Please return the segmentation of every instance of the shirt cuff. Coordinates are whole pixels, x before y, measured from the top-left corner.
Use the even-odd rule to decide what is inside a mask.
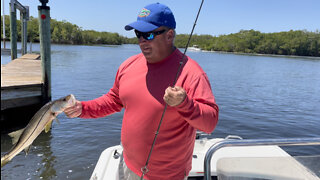
[[[85,118],[84,115],[84,109],[85,105],[84,101],[81,101],[82,109],[82,113],[77,117],[81,118]]]

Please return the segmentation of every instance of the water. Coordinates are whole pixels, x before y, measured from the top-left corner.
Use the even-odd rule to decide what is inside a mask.
[[[253,56],[199,52],[188,52],[187,54],[198,62],[206,72],[210,80],[217,103],[220,109],[220,116],[218,125],[211,137],[224,137],[230,134],[252,139],[259,138],[283,138],[306,137],[320,137],[320,61],[311,59],[276,57]],[[60,125],[55,123],[50,133],[43,133],[36,139],[27,157],[22,152],[1,169],[1,179],[89,179],[101,152],[106,148],[120,143],[120,137],[122,112],[98,119],[69,119],[63,114],[59,115]],[[52,97],[56,99],[71,93],[75,95],[79,100],[89,100],[100,96],[107,92],[112,86],[118,66],[127,58],[132,55],[140,52],[139,47],[135,45],[111,46],[90,46],[52,45]],[[290,153],[299,155],[320,154],[320,147],[290,149]],[[2,155],[10,149],[11,143],[8,135],[1,135],[1,151]],[[1,56],[1,64],[8,63],[9,56]],[[33,51],[39,51],[39,44],[33,44]]]

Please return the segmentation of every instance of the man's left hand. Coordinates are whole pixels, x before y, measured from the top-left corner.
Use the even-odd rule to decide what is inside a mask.
[[[165,91],[164,97],[163,98],[164,100],[168,105],[173,107],[179,105],[183,102],[186,97],[186,92],[183,88],[178,86],[173,86],[175,87],[168,87]]]

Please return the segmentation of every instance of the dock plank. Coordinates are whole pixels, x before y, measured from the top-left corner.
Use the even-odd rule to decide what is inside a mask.
[[[39,60],[40,59],[40,55],[38,54],[26,54],[23,56],[19,58],[22,59],[35,60]]]
[[[42,84],[42,75],[41,64],[41,60],[38,60],[39,56],[33,55],[28,55],[28,54],[20,58],[14,60],[5,65],[1,65],[1,87],[16,86],[34,84]],[[35,59],[25,58],[28,57],[32,57],[37,59]]]

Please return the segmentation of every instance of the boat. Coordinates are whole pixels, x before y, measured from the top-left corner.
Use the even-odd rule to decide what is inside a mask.
[[[195,141],[192,164],[192,169],[188,176],[188,180],[213,179],[225,180],[246,179],[276,179],[297,180],[295,179],[319,180],[320,166],[320,155],[308,156],[306,160],[309,163],[308,168],[302,160],[294,157],[289,154],[280,147],[285,146],[311,146],[320,145],[320,138],[304,138],[282,139],[243,139],[238,136],[228,136],[225,138],[218,138],[208,139],[205,134],[197,132],[197,137]],[[119,180],[118,171],[118,167],[122,150],[121,144],[107,148],[102,152],[93,172],[91,176],[90,180]]]
[[[188,47],[187,51],[188,50],[189,51],[193,51],[198,52],[202,51],[201,47],[200,49],[198,45],[193,45],[192,47]]]

